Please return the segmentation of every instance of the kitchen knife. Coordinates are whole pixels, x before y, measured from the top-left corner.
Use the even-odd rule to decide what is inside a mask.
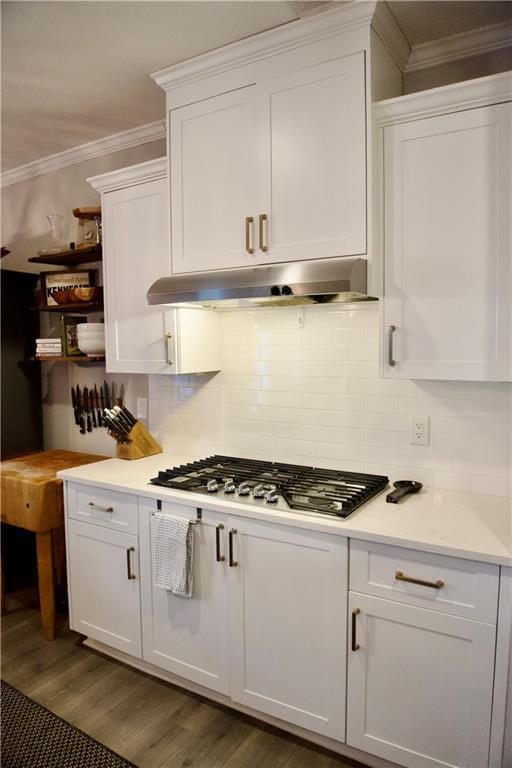
[[[117,406],[121,407],[123,406],[124,396],[124,385],[121,383],[119,390],[119,394],[116,403]]]
[[[80,424],[79,411],[77,403],[77,399],[75,389],[72,385],[71,390],[71,396],[74,415],[75,424],[79,426]]]
[[[112,410],[115,415],[115,418],[119,421],[126,427],[129,432],[133,426],[133,424],[125,414],[120,407],[116,405]]]
[[[78,384],[76,388],[77,404],[79,419],[80,433],[85,435],[86,430],[84,417],[83,412],[83,402],[81,392]]]
[[[96,384],[94,384],[94,403],[96,408],[97,414],[97,421],[98,427],[102,427],[102,412],[100,408],[100,405],[98,392]]]
[[[123,405],[122,404],[121,409],[124,415],[125,415],[132,427],[137,423],[137,419],[131,414],[131,412]]]
[[[111,402],[110,408],[112,409],[116,404],[116,386],[115,382],[112,382],[111,389],[111,398],[110,402]]]
[[[105,379],[104,384],[104,391],[105,403],[105,407],[110,409],[111,405],[110,397],[109,393],[109,389],[107,381]]]
[[[88,388],[84,386],[83,395],[84,407],[86,415],[87,423],[87,432],[92,432],[92,427],[90,411],[89,406],[89,401]]]
[[[89,401],[90,411],[92,419],[92,428],[97,428],[97,424],[95,407],[94,400],[93,390],[91,388],[89,391]]]

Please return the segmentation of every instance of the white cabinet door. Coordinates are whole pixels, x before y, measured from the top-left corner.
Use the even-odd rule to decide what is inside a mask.
[[[205,510],[201,523],[194,526],[195,565],[194,572],[193,597],[189,599],[176,596],[154,584],[155,517],[151,514],[153,507],[141,505],[141,564],[143,575],[143,631],[144,659],[175,674],[216,691],[229,695],[229,655],[227,593],[227,539],[226,516]],[[169,515],[195,519],[196,513],[195,508],[163,503],[163,511]]]
[[[347,579],[346,539],[265,523],[229,518],[229,535],[233,546],[228,554],[231,634],[231,695],[233,700],[286,721],[342,741],[345,731],[346,599]]]
[[[259,214],[266,214],[268,218],[263,223],[262,241],[258,236],[258,254],[261,261],[282,262],[366,253],[366,126],[364,53],[358,53],[305,68],[258,84],[259,150]]]
[[[387,126],[384,130],[385,214],[384,376],[396,378],[482,380],[510,380],[512,372],[511,315],[511,247],[510,212],[512,208],[512,143],[511,136],[512,104],[506,103]],[[390,366],[390,354],[396,363]]]
[[[485,768],[488,763],[494,660],[495,626],[351,592],[349,598],[349,615],[358,608],[351,640],[358,645],[357,650],[348,651],[347,744],[397,763],[408,768],[432,768],[437,765],[464,768]]]
[[[256,146],[257,126],[255,108],[255,87],[250,86],[174,110],[169,113],[170,136],[169,141],[170,160],[172,255],[173,272],[178,273],[220,269],[253,264],[257,252],[250,254],[246,246],[246,217],[254,217],[257,151]],[[254,242],[254,222],[249,225],[250,249]]]
[[[147,306],[146,292],[155,280],[171,273],[168,228],[167,180],[163,178],[104,193],[103,198],[104,249],[105,313],[106,325],[106,370],[112,372],[147,373],[164,373],[168,371],[163,308]]]
[[[133,656],[141,658],[141,627],[138,540],[136,536],[69,519],[67,523],[68,568],[71,611],[70,626],[74,630]]]

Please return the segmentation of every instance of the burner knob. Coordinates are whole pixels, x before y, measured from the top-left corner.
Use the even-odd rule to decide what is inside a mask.
[[[232,480],[227,480],[224,485],[224,492],[228,494],[233,493],[234,493],[236,489],[235,484]]]
[[[207,482],[206,488],[208,493],[213,493],[217,492],[219,488],[217,480],[213,479]]]
[[[265,499],[267,503],[275,503],[279,500],[279,495],[273,490],[269,491],[265,494]]]
[[[263,498],[265,495],[265,490],[263,484],[257,484],[253,489],[253,497],[256,498]]]
[[[244,482],[240,483],[238,487],[238,494],[241,496],[245,496],[250,494],[250,488],[247,482],[245,480]]]

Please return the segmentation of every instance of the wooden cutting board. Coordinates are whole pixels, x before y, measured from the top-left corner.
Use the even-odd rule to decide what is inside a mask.
[[[63,524],[63,505],[62,482],[56,477],[56,473],[61,470],[105,460],[104,456],[59,450],[51,450],[31,454],[0,462],[1,484],[1,521],[35,532],[47,531]]]

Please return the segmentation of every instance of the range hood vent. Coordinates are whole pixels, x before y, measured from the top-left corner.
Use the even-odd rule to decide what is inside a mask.
[[[346,257],[334,259],[298,262],[172,276],[160,278],[151,286],[147,294],[147,300],[149,305],[170,305],[193,304],[216,308],[227,308],[260,305],[267,306],[285,306],[318,303],[372,300],[367,294],[367,261],[361,258]]]

